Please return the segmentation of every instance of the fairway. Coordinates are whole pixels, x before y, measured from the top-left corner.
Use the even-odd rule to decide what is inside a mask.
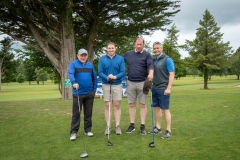
[[[144,160],[148,159],[179,160],[224,160],[228,159],[233,160],[239,159],[240,155],[240,83],[235,76],[221,77],[214,75],[208,85],[208,90],[203,89],[203,77],[186,77],[174,81],[171,96],[172,132],[172,138],[165,140],[160,139],[163,133],[155,135],[155,149],[147,146],[153,140],[150,134],[144,135],[140,135],[139,131],[140,123],[139,107],[137,107],[136,121],[135,123],[136,131],[128,135],[124,131],[128,128],[129,120],[127,98],[123,98],[121,106],[122,110],[121,125],[123,135],[115,135],[114,119],[111,123],[112,127],[110,139],[114,146],[107,146],[108,139],[104,134],[106,124],[104,116],[104,104],[103,99],[96,98],[94,102],[93,117],[93,137],[84,137],[86,145],[86,150],[89,155],[87,159],[96,160],[107,160],[113,159],[120,160],[137,159]],[[33,160],[37,159],[44,160],[69,160],[82,159],[78,156],[84,151],[82,140],[82,128],[78,133],[76,141],[69,141],[69,134],[71,118],[71,112],[72,100],[62,100],[57,86],[49,81],[42,85],[23,83],[22,85],[17,83],[2,84],[2,89],[0,93],[0,160]],[[151,120],[150,95],[147,102],[148,110],[146,128],[148,132],[151,128]],[[162,127],[164,133],[165,131],[165,125],[163,120]]]

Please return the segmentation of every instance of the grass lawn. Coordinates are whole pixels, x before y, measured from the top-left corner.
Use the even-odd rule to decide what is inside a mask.
[[[96,98],[94,103],[93,122],[92,132],[94,133],[94,137],[84,137],[86,145],[86,150],[89,155],[87,159],[98,160],[102,160],[115,159],[119,160],[138,159],[189,160],[224,160],[229,159],[234,160],[239,159],[240,155],[240,86],[240,81],[233,77],[213,77],[209,83],[209,90],[203,90],[203,77],[185,77],[180,80],[175,80],[171,95],[172,137],[166,140],[161,139],[161,134],[155,135],[155,148],[147,147],[152,140],[152,136],[149,134],[143,136],[139,134],[140,121],[139,110],[137,106],[136,123],[136,131],[131,134],[126,134],[125,131],[129,124],[129,119],[127,99],[124,97],[121,105],[122,110],[121,125],[123,135],[115,135],[113,126],[110,136],[110,140],[115,146],[107,146],[108,137],[104,135],[106,124],[104,116],[104,104],[103,99]],[[82,128],[78,134],[76,141],[69,141],[69,134],[71,118],[71,112],[72,100],[62,100],[59,92],[57,86],[47,81],[44,85],[29,84],[25,83],[21,85],[17,83],[3,84],[0,93],[0,160],[53,160],[57,159],[66,160],[71,160],[80,159],[79,155],[84,152],[82,140]],[[147,132],[151,129],[151,119],[150,96],[147,103],[148,107],[148,113],[146,123]],[[164,120],[162,124],[163,131],[165,131]],[[114,126],[114,120],[110,123]]]

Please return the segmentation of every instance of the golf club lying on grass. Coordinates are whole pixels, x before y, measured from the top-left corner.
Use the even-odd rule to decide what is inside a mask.
[[[149,147],[153,148],[154,146],[155,148],[154,137],[154,133],[155,135],[154,130],[154,109],[152,105],[153,105],[152,102],[152,91],[151,93],[151,97],[150,98],[151,102],[149,103],[151,103],[152,117],[152,131],[150,132],[154,132],[152,134],[152,141],[153,142],[149,143]]]
[[[84,147],[84,152],[79,156],[82,158],[88,157],[88,153],[86,151],[84,137],[84,128],[82,124],[82,128],[81,126],[81,119],[80,120],[80,127],[81,127],[83,131],[82,138],[83,145]],[[79,93],[77,98],[78,98],[79,115],[80,117],[81,118],[81,111],[80,107],[81,109],[79,99]],[[78,93],[78,90],[77,91]]]
[[[108,121],[108,125],[109,123],[108,130],[108,140],[107,144],[108,146],[112,146],[115,145],[111,142],[110,142],[109,138],[110,140],[110,109],[112,101],[112,95],[111,90],[112,84],[114,80],[115,79],[108,79],[108,81],[110,84],[110,95],[109,110],[108,109],[109,113],[108,116],[109,114]]]

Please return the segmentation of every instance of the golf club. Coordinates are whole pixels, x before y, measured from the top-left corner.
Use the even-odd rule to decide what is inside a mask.
[[[112,101],[112,95],[111,90],[112,84],[114,80],[112,79],[108,79],[108,80],[110,83],[110,97],[109,108],[108,112],[109,110],[108,124],[109,124],[108,129],[108,140],[107,144],[108,146],[112,146],[115,145],[111,142],[110,142],[109,138],[110,140],[110,129],[109,131],[110,127],[110,109]]]
[[[149,103],[151,103],[152,117],[152,130],[151,133],[153,131],[154,132],[154,110],[152,102],[152,91],[151,93],[151,97],[150,98],[151,102]],[[152,141],[153,142],[149,143],[149,147],[153,148],[154,146],[155,148],[154,138],[154,134],[153,132],[152,135]]]
[[[84,129],[82,124],[82,127],[80,126],[81,127],[83,131],[82,138],[83,145],[84,147],[84,152],[79,156],[82,158],[88,157],[88,153],[86,151],[84,137]],[[79,113],[80,119],[81,117],[81,108],[80,110],[81,106],[80,108],[79,96],[79,92],[78,94],[78,98],[77,96],[78,100]],[[81,118],[80,120],[80,124],[81,126]],[[77,91],[78,93],[78,88]]]

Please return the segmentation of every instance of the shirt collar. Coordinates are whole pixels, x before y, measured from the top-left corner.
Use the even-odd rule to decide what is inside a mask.
[[[107,52],[106,55],[106,56],[110,58],[111,58],[108,54]],[[114,58],[116,55],[116,53],[115,53],[112,58]]]
[[[162,54],[156,57],[155,58],[156,62],[157,61],[160,59],[164,58],[165,54],[163,52]]]
[[[140,52],[137,52],[135,48],[135,53],[141,53],[145,50],[144,49]]]

